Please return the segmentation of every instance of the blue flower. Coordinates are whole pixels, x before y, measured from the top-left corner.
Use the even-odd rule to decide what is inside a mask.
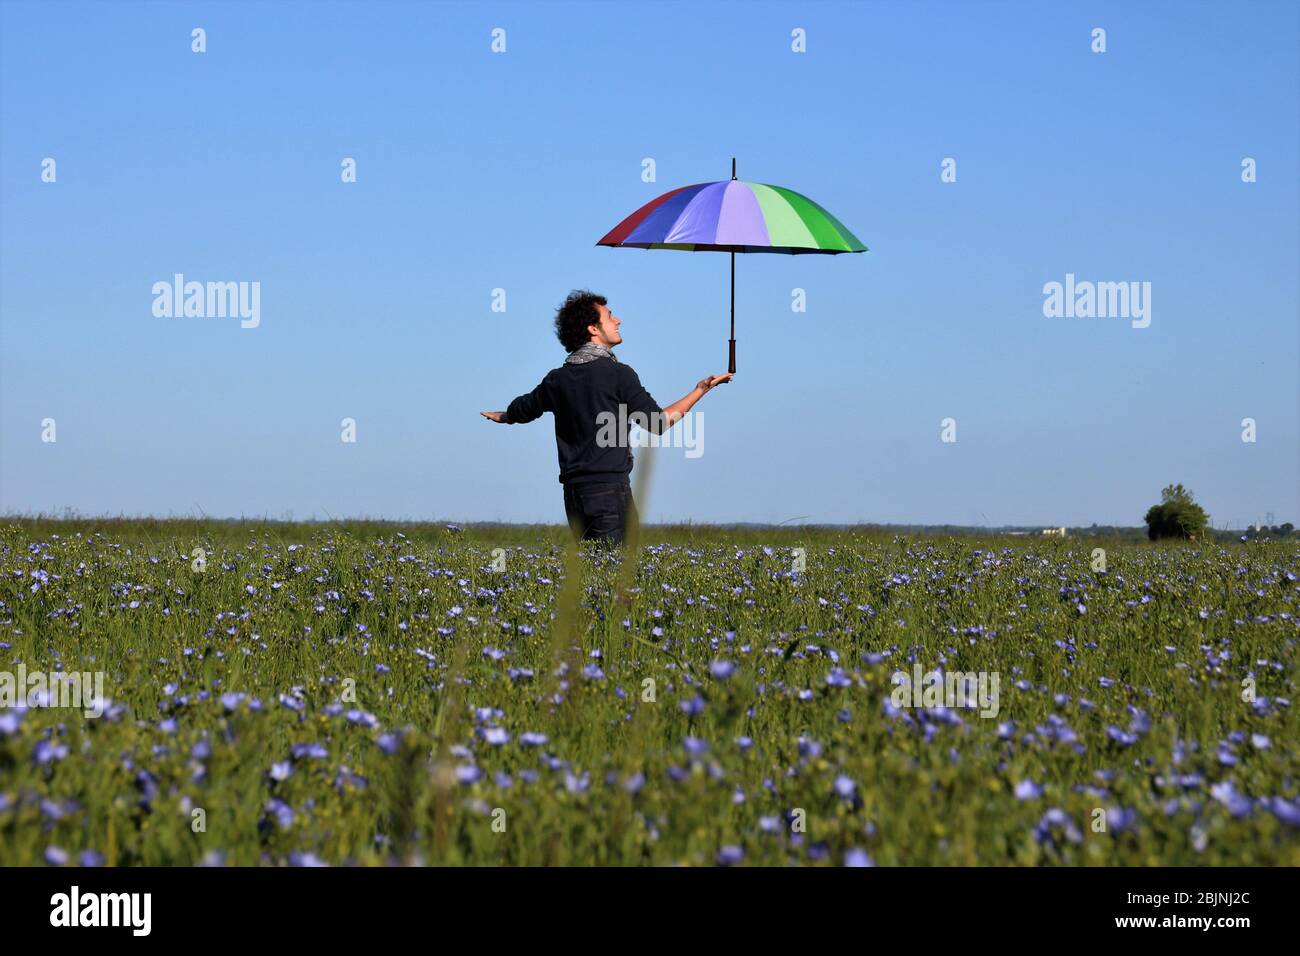
[[[1044,791],[1042,787],[1032,780],[1020,780],[1015,786],[1014,793],[1017,799],[1023,801],[1038,799],[1042,797]]]
[[[1279,796],[1275,796],[1259,801],[1279,820],[1292,826],[1300,827],[1300,804],[1294,801],[1289,801]]]
[[[797,748],[799,756],[804,757],[816,758],[820,756],[822,751],[822,745],[814,739],[800,736],[797,740]]]
[[[1249,814],[1254,802],[1248,797],[1238,792],[1231,780],[1212,785],[1210,789],[1211,796],[1226,807],[1231,815],[1235,818],[1240,818]]]
[[[456,769],[455,773],[457,781],[463,784],[471,784],[476,782],[484,776],[484,772],[477,766],[471,764],[469,765],[459,765]]]
[[[332,784],[341,794],[346,787],[365,790],[368,786],[368,779],[354,773],[346,766],[340,766]]]
[[[844,867],[874,867],[875,863],[865,850],[857,848],[847,850],[844,856]]]
[[[736,668],[734,663],[726,660],[714,660],[710,666],[710,672],[713,677],[718,680],[725,680],[734,674]]]
[[[308,852],[296,852],[289,853],[288,862],[289,867],[319,868],[328,866],[328,864],[321,860],[312,853]]]
[[[291,749],[291,755],[294,760],[309,759],[324,759],[328,757],[328,752],[324,746],[319,743],[302,743],[294,744]]]
[[[1115,832],[1124,832],[1133,828],[1137,821],[1137,813],[1134,808],[1112,807],[1107,810],[1106,820],[1110,829]]]
[[[717,864],[723,866],[730,866],[739,864],[744,859],[744,853],[741,847],[734,845],[724,845],[720,849],[717,855]]]
[[[1109,737],[1125,747],[1130,746],[1138,740],[1137,736],[1122,730],[1115,725],[1109,725],[1106,729]]]
[[[281,829],[287,829],[292,826],[295,816],[293,809],[281,799],[273,798],[266,803],[264,810],[268,815],[273,816]]]
[[[684,748],[689,756],[699,756],[703,754],[707,751],[709,746],[707,741],[693,736],[686,736],[683,741]]]
[[[1082,835],[1064,811],[1058,808],[1051,808],[1043,816],[1035,828],[1034,834],[1036,839],[1039,843],[1047,843],[1054,842],[1058,830],[1069,842],[1077,844],[1082,842]]]
[[[347,711],[345,718],[348,723],[373,728],[378,726],[378,721],[375,716],[364,711],[355,708]]]
[[[852,680],[848,678],[840,667],[833,667],[824,680],[828,686],[844,687],[848,687],[852,686]]]
[[[15,708],[6,708],[0,712],[0,739],[16,734],[23,718],[26,706]]]
[[[32,756],[34,761],[37,765],[43,765],[65,759],[69,753],[69,748],[65,745],[54,744],[43,738],[34,747]]]

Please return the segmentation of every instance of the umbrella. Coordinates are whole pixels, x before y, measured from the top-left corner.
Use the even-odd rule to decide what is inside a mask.
[[[736,372],[734,315],[735,253],[833,254],[868,251],[865,245],[826,209],[799,193],[784,187],[736,180],[734,157],[731,179],[684,186],[661,195],[633,212],[596,243],[603,246],[694,251],[731,252],[731,337],[729,341],[729,372]]]

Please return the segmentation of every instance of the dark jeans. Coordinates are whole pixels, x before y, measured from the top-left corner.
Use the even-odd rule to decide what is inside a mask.
[[[627,522],[637,515],[629,481],[624,482],[565,485],[564,491],[565,511],[573,533],[580,540],[600,541],[615,545],[622,544],[625,535]]]

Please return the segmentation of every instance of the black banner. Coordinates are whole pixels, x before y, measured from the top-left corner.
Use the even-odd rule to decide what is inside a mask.
[[[547,869],[218,869],[9,869],[0,869],[0,890],[9,938],[64,936],[73,931],[128,943],[189,941],[216,933],[304,943],[374,942],[376,932],[426,933],[445,920],[448,929],[535,932],[543,926],[625,931],[629,918],[658,920],[677,931],[697,921],[704,932],[727,925],[727,934],[765,933],[765,923],[777,917],[815,925],[829,916],[858,922],[863,929],[913,926],[928,939],[949,930],[957,941],[975,942],[982,931],[1047,932],[1041,940],[1121,938],[1129,934],[1183,941],[1193,934],[1227,943],[1262,930],[1276,932],[1291,925],[1295,872],[1288,869],[859,869]]]

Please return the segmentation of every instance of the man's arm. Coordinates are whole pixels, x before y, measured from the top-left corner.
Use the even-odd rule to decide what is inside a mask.
[[[715,386],[731,382],[734,373],[728,373],[704,378],[685,396],[664,409],[664,431],[670,428],[688,412],[696,402]]]
[[[505,411],[481,412],[483,416],[494,422],[508,424],[528,423],[538,418],[546,411],[552,411],[545,379],[534,390],[516,398],[510,403]]]
[[[669,429],[687,413],[700,398],[715,386],[729,382],[734,373],[711,376],[701,380],[688,394],[665,408],[661,409],[641,384],[637,375],[630,367],[624,367],[629,378],[625,402],[629,413],[640,411],[647,415],[651,433],[660,434]]]

